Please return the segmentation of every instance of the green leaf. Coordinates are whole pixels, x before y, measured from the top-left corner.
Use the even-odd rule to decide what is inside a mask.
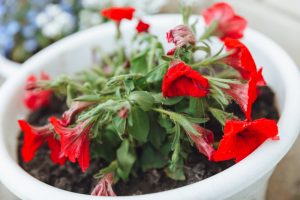
[[[200,98],[190,98],[189,101],[189,113],[190,113],[194,116],[198,118],[206,116],[205,115],[206,107],[206,103],[204,99]]]
[[[146,81],[147,83],[151,83],[158,82],[163,80],[165,74],[166,74],[168,67],[169,62],[165,62],[155,68],[146,75]]]
[[[133,165],[136,159],[135,150],[134,152],[134,147],[130,146],[130,144],[128,140],[123,140],[122,144],[121,145],[117,151],[117,156],[118,166],[117,173],[123,180],[127,180],[131,171]]]
[[[158,94],[154,94],[153,96],[155,100],[155,103],[157,103],[170,106],[173,105],[174,105],[180,102],[183,98],[184,97],[180,97],[168,98],[163,97],[162,93],[156,93]]]
[[[113,172],[117,169],[118,165],[117,161],[113,161],[106,167],[101,169],[98,173],[94,175],[94,178],[98,179],[101,178],[106,174]]]
[[[200,123],[205,123],[210,120],[208,119],[210,118],[196,118],[185,116],[187,120],[191,122],[191,123],[202,124]]]
[[[156,122],[157,116],[154,116],[149,119],[153,119],[155,120],[151,120],[151,123],[150,130],[148,138],[150,143],[157,149],[158,149],[162,146],[164,141],[166,137],[166,131]]]
[[[115,129],[118,134],[121,140],[122,138],[123,140],[123,135],[125,131],[126,125],[126,120],[117,116],[115,117],[114,117],[112,121]]]
[[[97,95],[84,95],[80,96],[74,99],[76,101],[86,101],[90,102],[99,101],[101,100],[101,96]]]
[[[156,150],[150,145],[146,145],[143,149],[142,157],[141,158],[141,162],[142,170],[145,171],[149,170],[150,169],[157,168],[161,168],[167,165],[168,161],[161,153],[160,151]]]
[[[132,124],[129,123],[128,126],[128,133],[131,135],[137,140],[141,142],[146,142],[149,132],[150,127],[149,124],[149,117],[147,112],[142,111],[139,107],[133,106],[130,113],[130,116],[132,120]]]
[[[108,162],[110,162],[115,159],[115,154],[116,150],[120,144],[121,141],[118,135],[115,131],[107,130],[102,130],[101,134],[101,138],[97,138],[91,142],[91,157],[94,158],[101,158]]]
[[[221,124],[224,126],[227,119],[229,119],[233,118],[233,114],[231,113],[226,112],[222,110],[215,108],[209,108],[209,110],[211,113],[220,123]]]
[[[191,123],[187,118],[182,115],[178,113],[161,109],[154,109],[154,110],[167,115],[175,122],[176,122],[187,132],[193,133],[193,134],[197,135],[199,134],[193,127]]]
[[[176,165],[175,169],[166,168],[164,171],[165,171],[166,175],[170,178],[174,180],[182,181],[186,179],[184,174],[183,167],[183,159],[180,159],[178,162],[177,167]]]
[[[135,91],[131,93],[130,94],[129,99],[133,101],[139,105],[144,111],[149,111],[154,103],[154,99],[151,94],[145,91]]]

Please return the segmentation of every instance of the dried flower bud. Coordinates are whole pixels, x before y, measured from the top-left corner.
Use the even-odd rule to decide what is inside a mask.
[[[169,31],[168,33],[167,31],[167,39],[169,43],[173,42],[177,48],[179,48],[185,45],[190,44],[195,44],[196,40],[195,36],[191,30],[185,25],[179,25]]]
[[[85,109],[89,106],[93,104],[93,102],[79,102],[75,101],[77,102],[73,102],[69,110],[65,111],[62,116],[62,119],[60,121],[63,126],[67,126],[71,123],[75,116],[77,114]]]
[[[96,196],[116,196],[112,188],[113,180],[113,175],[112,173],[108,173],[101,179],[92,192],[91,195]]]
[[[125,107],[123,107],[123,108],[119,110],[118,115],[120,118],[127,119],[128,117],[129,109]]]
[[[199,135],[194,135],[193,133],[187,132],[188,136],[192,139],[195,144],[195,145],[199,152],[206,156],[209,160],[212,160],[212,157],[215,150],[214,149],[212,145],[213,145],[214,141],[214,136],[213,132],[200,126],[196,124],[193,125],[193,126],[199,133]]]

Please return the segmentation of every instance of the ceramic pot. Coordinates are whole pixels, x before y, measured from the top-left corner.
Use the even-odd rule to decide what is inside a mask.
[[[300,76],[297,67],[287,54],[271,40],[259,33],[251,29],[247,29],[245,35],[244,42],[252,52],[258,66],[264,66],[263,73],[268,84],[275,92],[279,110],[281,115],[278,124],[280,136],[280,141],[267,141],[245,159],[224,171],[202,181],[176,189],[147,195],[112,198],[118,200],[169,200],[230,199],[263,199],[268,180],[274,168],[292,146],[299,133],[300,127],[299,121],[300,117]],[[17,164],[17,138],[19,131],[17,120],[25,117],[28,112],[22,103],[26,79],[31,73],[38,74],[42,70],[48,72],[53,79],[60,74],[72,74],[87,67],[92,65],[92,56],[91,49],[98,46],[103,50],[109,52],[117,45],[114,40],[115,28],[113,24],[109,23],[70,36],[48,47],[25,62],[18,72],[13,74],[5,83],[1,89],[0,96],[0,178],[10,191],[22,199],[39,200],[74,200],[113,199],[102,197],[94,197],[65,191],[48,185],[32,177]],[[144,18],[144,20],[152,25],[151,32],[159,36],[161,41],[166,41],[165,34],[169,29],[181,23],[181,15],[157,15]],[[130,39],[135,30],[135,22],[122,22],[122,31],[125,36],[125,45],[129,48]],[[199,32],[203,31],[203,21],[201,18],[198,26]],[[172,48],[164,42],[166,49]]]

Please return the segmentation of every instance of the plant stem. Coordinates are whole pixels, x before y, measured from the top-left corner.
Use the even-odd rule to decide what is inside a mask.
[[[202,36],[201,36],[199,40],[202,41],[207,39],[212,36],[212,35],[215,31],[217,29],[218,23],[217,21],[213,21],[205,31]]]

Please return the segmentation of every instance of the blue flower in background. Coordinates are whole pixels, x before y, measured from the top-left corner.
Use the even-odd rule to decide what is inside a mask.
[[[24,49],[29,52],[33,52],[38,48],[38,44],[36,40],[33,38],[31,39],[26,40],[23,44]]]

